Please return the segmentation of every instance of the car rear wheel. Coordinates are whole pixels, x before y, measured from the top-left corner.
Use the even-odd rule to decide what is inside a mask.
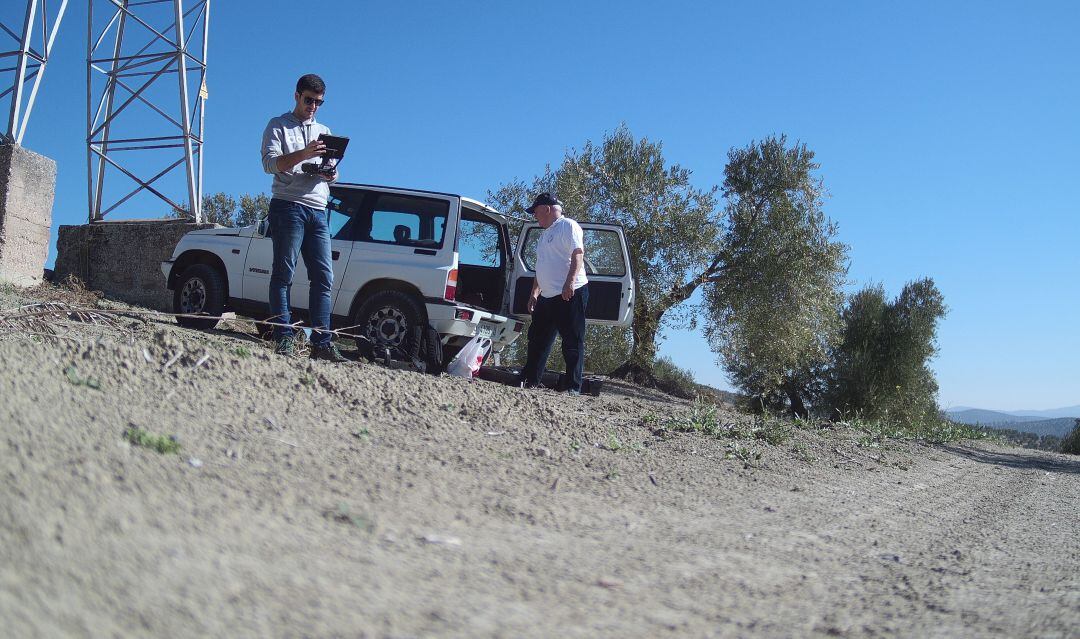
[[[383,290],[375,293],[366,299],[359,307],[353,321],[356,326],[355,330],[371,340],[377,349],[381,344],[399,349],[405,357],[414,359],[418,357],[423,340],[423,330],[426,324],[421,306],[414,296],[404,292],[395,290]]]
[[[177,321],[182,326],[203,330],[214,328],[218,323],[225,305],[225,287],[222,275],[216,268],[206,264],[196,264],[187,268],[179,277],[174,292],[174,312],[178,314]],[[192,315],[206,315],[209,317],[189,317]]]

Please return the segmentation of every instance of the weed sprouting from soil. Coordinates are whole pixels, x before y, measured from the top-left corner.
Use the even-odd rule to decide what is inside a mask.
[[[902,440],[915,440],[938,444],[961,440],[974,440],[987,439],[987,434],[977,428],[943,419],[917,423],[897,423],[884,420],[873,421],[856,418],[841,423],[854,429],[860,433],[857,442],[861,447],[879,448],[887,439]]]
[[[133,445],[152,449],[162,454],[174,454],[179,453],[181,447],[179,443],[172,437],[154,434],[132,425],[127,428],[124,432],[124,438]]]
[[[729,422],[722,420],[717,405],[698,399],[692,404],[688,410],[668,418],[660,418],[655,415],[647,415],[643,420],[643,424],[662,437],[678,432],[701,433],[717,439],[749,440],[753,439],[760,440],[775,446],[791,438],[793,426],[781,419],[766,415],[742,420]]]
[[[76,386],[85,386],[92,389],[100,390],[101,386],[100,381],[91,376],[84,377],[80,376],[76,367],[74,365],[66,367],[64,373],[70,383]]]
[[[348,505],[344,503],[340,503],[335,511],[328,510],[323,513],[326,517],[336,522],[350,524],[363,531],[369,533],[374,530],[374,524],[369,517],[359,514],[353,514]]]
[[[242,345],[238,345],[240,346],[235,347],[234,352],[238,357],[243,358],[248,358],[253,355],[253,351],[247,347]]]
[[[607,444],[608,449],[612,451],[612,452],[616,452],[622,449],[623,445],[616,435],[612,432],[609,432]]]

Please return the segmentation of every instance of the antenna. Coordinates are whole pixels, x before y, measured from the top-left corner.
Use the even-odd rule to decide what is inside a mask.
[[[0,142],[21,145],[35,100],[57,32],[67,6],[67,0],[61,0],[59,8],[50,22],[45,0],[28,0],[21,24],[11,25],[0,22],[0,80],[12,79],[10,85],[5,81],[0,81],[0,87],[7,87],[0,95],[0,100],[10,99],[6,128],[0,132]],[[27,96],[27,82],[32,82]],[[14,46],[17,48],[8,50],[6,46]]]
[[[87,53],[87,147],[89,222],[96,222],[137,196],[152,194],[169,205],[173,211],[194,217],[196,223],[202,222],[202,157],[204,106],[207,95],[205,80],[210,0],[88,0]],[[188,205],[179,204],[165,193],[184,192]]]

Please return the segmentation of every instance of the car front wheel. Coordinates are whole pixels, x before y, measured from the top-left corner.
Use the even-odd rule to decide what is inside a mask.
[[[196,264],[187,268],[178,278],[174,292],[174,313],[178,314],[177,321],[182,326],[202,330],[214,328],[218,323],[225,305],[225,285],[221,274],[217,269],[206,264]],[[190,317],[193,315],[206,315],[209,317]]]
[[[361,304],[354,318],[355,330],[371,340],[376,348],[382,345],[394,347],[401,350],[406,357],[416,359],[420,351],[425,323],[423,311],[414,296],[395,290],[385,290],[373,294]]]

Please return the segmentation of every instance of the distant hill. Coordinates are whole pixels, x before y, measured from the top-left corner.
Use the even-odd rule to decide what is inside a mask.
[[[1009,414],[1020,416],[1032,416],[1044,419],[1053,419],[1067,417],[1080,418],[1080,405],[1048,410],[1025,410],[1009,411]]]
[[[1032,433],[1038,435],[1053,435],[1059,437],[1063,437],[1073,429],[1076,423],[1077,418],[1071,417],[1064,417],[1055,419],[1035,421],[1021,422],[1009,425],[1009,428],[1020,431]]]
[[[999,426],[1009,425],[1011,429],[1014,424],[1039,421],[1045,418],[1034,416],[1022,416],[1001,412],[982,409],[970,408],[959,410],[953,409],[946,411],[946,415],[954,421],[970,425]]]

